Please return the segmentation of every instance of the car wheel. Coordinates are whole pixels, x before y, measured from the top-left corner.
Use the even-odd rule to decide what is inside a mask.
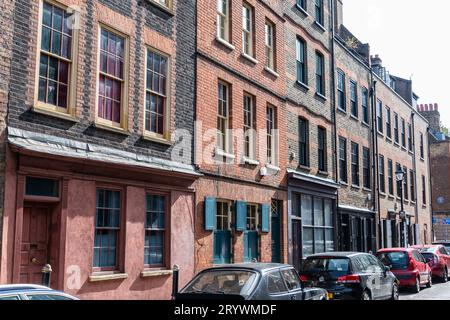
[[[391,300],[399,300],[399,288],[397,284],[395,283],[393,283],[393,287]]]
[[[448,282],[448,271],[446,267],[444,270],[444,271],[442,279],[443,284],[444,283]]]
[[[372,300],[371,294],[366,290],[362,293],[361,300]]]
[[[431,288],[432,286],[432,277],[431,272],[428,276],[428,281],[426,286],[427,288]]]
[[[412,288],[414,293],[419,293],[421,288],[420,285],[420,280],[418,276],[416,279],[416,283],[414,287]]]

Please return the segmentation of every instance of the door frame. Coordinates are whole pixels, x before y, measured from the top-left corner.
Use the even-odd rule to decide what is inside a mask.
[[[52,267],[52,278],[57,287],[52,289],[64,290],[65,262],[65,252],[66,228],[68,209],[68,179],[63,179],[59,176],[44,176],[42,174],[34,174],[28,171],[26,172],[20,172],[17,176],[16,203],[16,210],[14,232],[12,283],[20,283],[21,247],[22,242],[23,222],[25,204],[34,203],[46,204],[50,206],[51,223],[56,220],[57,228],[57,233],[55,237],[50,239],[49,248],[49,256],[51,253],[52,247],[56,245],[56,262]],[[38,176],[43,178],[59,180],[59,199],[43,197],[33,197],[25,196],[25,184],[27,176]]]

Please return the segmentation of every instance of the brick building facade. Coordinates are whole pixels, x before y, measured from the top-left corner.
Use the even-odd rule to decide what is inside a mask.
[[[438,104],[422,104],[418,106],[419,112],[430,122],[430,130],[428,136],[430,143],[429,147],[431,167],[431,190],[432,196],[431,200],[433,223],[433,241],[446,241],[450,240],[450,189],[449,185],[450,173],[450,139],[441,129],[441,124],[439,108]]]
[[[210,1],[197,1],[197,31],[199,36],[197,44],[196,153],[196,163],[202,176],[196,181],[196,252],[195,257],[197,270],[215,264],[250,261],[286,261],[286,241],[286,207],[287,203],[285,175],[286,153],[285,135],[286,119],[284,45],[284,20],[280,1],[239,1],[219,0],[217,6],[211,6]]]
[[[0,15],[2,49],[0,53],[0,150],[0,164],[0,231],[0,283],[37,282],[42,265],[49,262],[54,269],[52,286],[84,298],[167,299],[170,295],[172,264],[181,267],[181,286],[196,272],[213,265],[254,261],[291,263],[298,268],[303,257],[325,251],[374,251],[381,247],[431,242],[431,200],[427,121],[416,109],[417,99],[410,81],[388,74],[378,58],[343,25],[343,1],[217,0],[213,6],[210,1],[176,0],[15,0],[2,4]],[[406,172],[405,182],[397,185],[395,178],[397,166]],[[400,214],[401,194],[404,198],[404,213]]]
[[[1,107],[8,106],[8,135],[2,134],[3,143],[8,142],[6,153],[6,189],[3,209],[1,283],[40,282],[42,264],[52,264],[52,287],[66,291],[82,298],[125,299],[166,299],[170,297],[172,265],[177,263],[183,269],[182,284],[192,277],[194,270],[194,195],[192,184],[198,175],[192,166],[193,154],[187,151],[173,161],[172,152],[178,139],[176,129],[183,129],[192,136],[194,131],[195,51],[195,1],[22,0],[2,2],[2,24],[8,32],[3,33],[7,50],[2,51],[2,73],[2,81],[10,79],[10,85],[2,83]]]

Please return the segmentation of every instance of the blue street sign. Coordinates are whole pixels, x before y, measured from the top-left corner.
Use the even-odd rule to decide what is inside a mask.
[[[450,219],[443,219],[443,224],[446,225],[450,225]]]

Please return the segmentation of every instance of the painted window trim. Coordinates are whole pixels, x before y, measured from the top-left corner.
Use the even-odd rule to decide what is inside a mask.
[[[277,67],[276,62],[276,25],[272,21],[267,18],[266,17],[264,26],[265,28],[265,42],[264,40],[265,46],[265,70],[267,71],[276,77],[279,77],[279,75],[276,71]],[[271,45],[267,43],[268,36],[267,32],[268,28],[266,27],[270,27],[271,33],[271,41],[272,41]],[[271,54],[271,59],[269,59],[268,52]]]
[[[257,61],[255,58],[255,47],[254,38],[255,40],[254,31],[254,19],[254,7],[249,4],[248,2],[244,1],[243,0],[242,7],[242,8],[246,8],[249,12],[250,28],[250,30],[246,30],[243,24],[242,27],[242,53],[247,56],[254,59],[250,61]],[[246,53],[245,51],[244,44],[244,36],[245,32],[249,34],[249,44],[250,52]],[[243,20],[243,15],[242,18]]]
[[[255,165],[260,163],[256,160],[257,152],[257,136],[256,132],[257,128],[257,117],[256,96],[244,91],[243,96],[243,104],[245,104],[245,99],[249,97],[251,102],[250,109],[250,123],[251,121],[250,127],[247,127],[245,123],[245,105],[243,109],[244,111],[244,149],[245,147],[245,139],[248,130],[249,138],[249,154],[246,154],[246,150],[243,150],[243,158],[244,162]]]
[[[162,10],[172,15],[174,14],[173,7],[173,0],[165,0],[166,4],[166,5],[163,4],[158,1],[154,0],[146,0],[148,1]]]
[[[43,23],[43,9],[44,1],[65,11],[69,8],[68,7],[54,0],[39,0],[38,21],[38,32],[36,48],[36,60],[34,92],[34,98],[33,111],[46,114],[51,115],[69,120],[76,121],[75,115],[76,111],[77,84],[78,72],[78,54],[79,48],[78,44],[79,34],[79,30],[77,29],[72,30],[72,32],[70,70],[68,90],[68,99],[67,108],[63,108],[39,101],[38,97],[39,93],[39,72],[41,52],[42,29]],[[74,11],[73,14],[81,14],[77,11]]]
[[[165,274],[156,274],[158,273],[171,271],[171,209],[170,205],[171,201],[171,194],[167,192],[162,192],[155,190],[146,190],[145,197],[145,201],[147,201],[147,196],[150,195],[163,196],[165,199],[165,215],[164,219],[165,224],[164,235],[163,258],[163,264],[157,265],[151,265],[143,263],[143,270],[141,274],[142,277],[146,277],[158,275],[167,275]],[[144,220],[144,242],[145,240],[145,234],[147,230],[152,230],[151,228],[147,228]],[[146,216],[147,212],[145,212],[145,220]]]
[[[216,39],[227,46],[231,49],[232,47],[233,51],[235,47],[231,44],[231,38],[232,28],[230,28],[231,21],[230,20],[231,13],[230,6],[230,0],[216,0],[216,25],[217,23],[216,32]],[[222,38],[220,34],[220,25],[219,21],[220,17],[218,16],[222,16],[225,20],[225,38]],[[226,1],[227,6],[226,9],[226,14],[224,14],[218,10],[218,1]]]
[[[171,145],[171,121],[172,85],[172,59],[171,55],[148,45],[145,48],[145,61],[144,84],[144,100],[143,117],[143,137],[144,139]],[[167,58],[167,64],[166,87],[167,92],[166,95],[166,99],[164,109],[164,131],[163,135],[157,134],[157,133],[146,130],[145,124],[146,122],[146,111],[145,109],[147,92],[153,92],[147,89],[147,64],[149,50],[155,53],[163,56]]]
[[[99,183],[95,187],[95,197],[97,197],[98,190],[116,191],[120,192],[120,226],[118,232],[118,236],[116,248],[116,267],[94,267],[94,252],[96,228],[97,203],[95,206],[95,211],[92,218],[93,226],[93,234],[91,247],[92,249],[90,282],[91,281],[114,280],[116,276],[119,279],[124,279],[125,276],[128,277],[128,275],[125,271],[125,263],[126,255],[125,251],[126,239],[126,205],[127,193],[125,187],[116,185]]]
[[[129,95],[129,80],[130,72],[129,74],[130,44],[130,36],[116,29],[103,21],[98,21],[97,52],[96,84],[95,99],[95,113],[94,118],[95,124],[106,130],[111,129],[114,131],[120,130],[127,134],[128,130],[128,117],[129,107],[128,103]],[[124,75],[123,79],[121,101],[120,120],[120,124],[107,120],[103,119],[98,116],[100,79],[100,58],[101,34],[102,28],[124,38],[125,45],[124,48]]]

